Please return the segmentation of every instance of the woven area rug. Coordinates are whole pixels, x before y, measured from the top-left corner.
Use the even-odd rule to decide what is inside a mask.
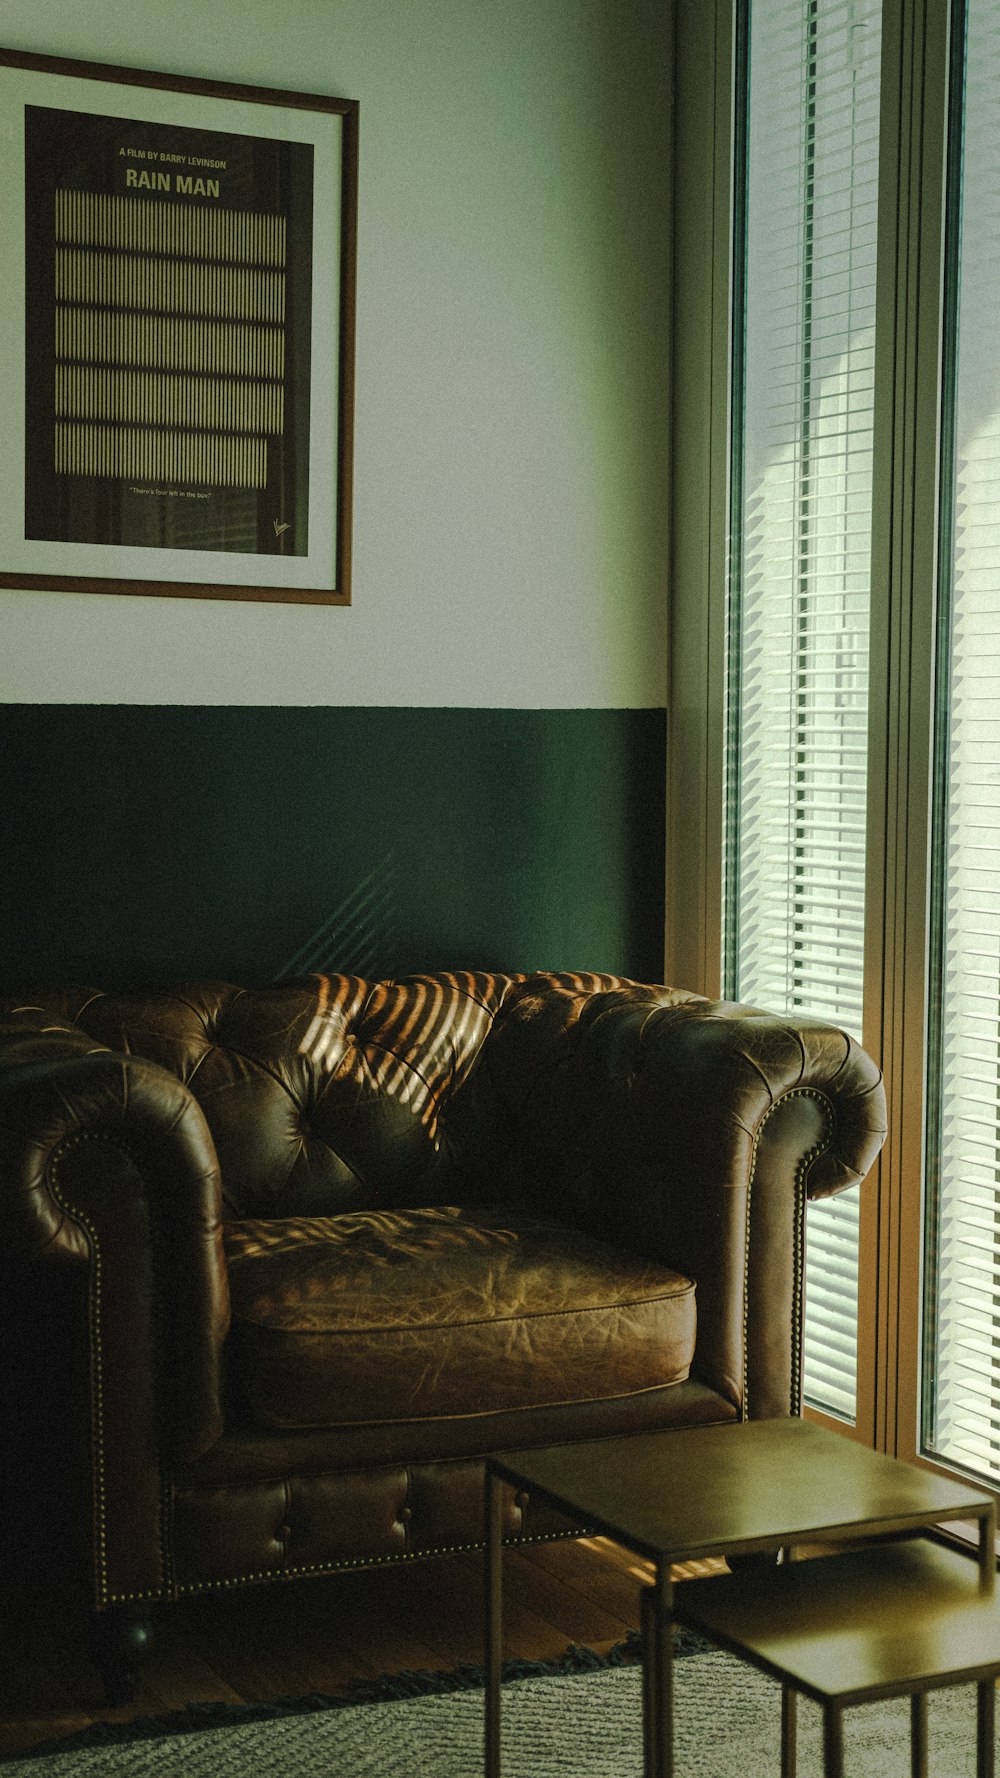
[[[479,1689],[420,1692],[409,1698],[334,1708],[300,1706],[280,1715],[217,1728],[20,1758],[0,1766],[7,1778],[230,1778],[261,1772],[272,1778],[480,1778],[483,1756],[483,1693]],[[503,1691],[503,1778],[642,1778],[641,1675],[636,1666],[605,1667],[592,1671],[512,1680]],[[680,1778],[773,1778],[779,1768],[779,1690],[774,1684],[726,1654],[711,1651],[683,1660],[675,1668],[677,1769]],[[845,1714],[845,1768],[849,1778],[909,1778],[909,1705],[901,1701],[855,1708]],[[930,1696],[930,1769],[935,1778],[974,1778],[975,1692],[972,1687],[943,1690]],[[804,1699],[799,1711],[799,1778],[822,1778],[820,1712]]]

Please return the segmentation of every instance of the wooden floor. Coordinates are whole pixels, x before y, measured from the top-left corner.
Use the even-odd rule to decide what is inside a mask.
[[[102,1708],[100,1688],[80,1628],[35,1608],[0,1626],[0,1758],[29,1749],[41,1741],[78,1731],[94,1720],[119,1721],[181,1708],[189,1701],[259,1701],[316,1691],[339,1694],[354,1681],[406,1669],[443,1668],[482,1660],[482,1558],[465,1554],[428,1562],[190,1600],[160,1611],[155,1647],[139,1679],[135,1704],[115,1711]],[[557,1659],[572,1641],[606,1652],[639,1622],[639,1590],[652,1572],[634,1556],[601,1538],[540,1545],[504,1556],[504,1627],[508,1653],[532,1659]]]

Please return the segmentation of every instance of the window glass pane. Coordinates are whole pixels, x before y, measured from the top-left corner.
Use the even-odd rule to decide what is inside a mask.
[[[749,34],[742,330],[737,329],[734,401],[734,491],[728,687],[729,757],[727,792],[727,991],[745,1002],[829,1018],[860,1037],[862,1016],[873,381],[880,33],[876,0],[752,0]],[[805,1396],[816,1405],[851,1419],[855,1405],[858,1205],[854,1192],[809,1209],[807,1225]]]
[[[927,1206],[928,1315],[926,1319],[923,1409],[925,1453],[996,1483],[1000,1481],[1000,848],[1000,343],[997,294],[1000,289],[1000,15],[995,0],[969,0],[965,73],[960,175],[953,179],[945,460],[952,484],[944,489],[942,636],[939,658],[938,772],[935,823]]]

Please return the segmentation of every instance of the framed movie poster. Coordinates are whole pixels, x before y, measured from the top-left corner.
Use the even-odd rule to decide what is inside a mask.
[[[5,247],[0,274],[0,586],[345,604],[350,603],[354,326],[358,106],[352,101],[186,79],[0,50],[0,202]]]

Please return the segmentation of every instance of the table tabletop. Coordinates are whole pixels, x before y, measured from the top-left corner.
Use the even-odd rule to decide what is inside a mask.
[[[651,1560],[678,1562],[718,1555],[759,1552],[804,1540],[908,1532],[953,1519],[979,1519],[983,1549],[992,1537],[994,1511],[991,1497],[969,1486],[884,1455],[802,1419],[787,1418],[630,1435],[491,1455],[487,1465],[496,1476],[547,1500],[555,1508]]]
[[[913,1540],[791,1563],[768,1572],[685,1581],[673,1588],[673,1614],[678,1620],[821,1703],[834,1700],[842,1704],[991,1677],[1000,1669],[1000,1590],[986,1587],[971,1556],[920,1536]]]

